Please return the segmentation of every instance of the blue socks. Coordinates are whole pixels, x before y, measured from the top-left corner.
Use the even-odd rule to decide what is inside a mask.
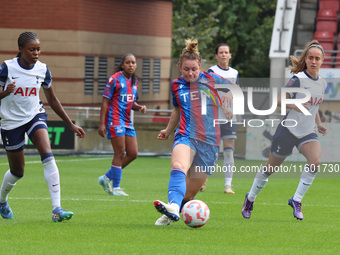
[[[107,177],[111,180],[112,180],[113,184],[113,188],[118,188],[120,187],[120,183],[122,176],[122,167],[120,166],[111,165],[111,167],[107,172],[105,175]]]
[[[168,191],[168,199],[169,203],[173,203],[177,204],[180,209],[182,202],[184,196],[186,192],[186,184],[185,179],[186,175],[184,171],[178,168],[174,168],[171,170],[170,177]]]

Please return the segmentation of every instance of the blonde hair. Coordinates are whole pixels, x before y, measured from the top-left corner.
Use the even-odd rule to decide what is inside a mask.
[[[178,65],[181,66],[184,58],[191,60],[196,60],[200,65],[201,61],[201,57],[200,54],[198,50],[198,43],[197,39],[186,39],[185,42],[186,46],[183,50],[181,56],[180,54],[180,59]]]
[[[307,69],[306,62],[305,64],[305,59],[307,56],[309,50],[314,47],[320,49],[322,53],[322,59],[324,56],[324,51],[322,47],[318,41],[316,40],[312,40],[306,44],[303,51],[298,60],[296,57],[292,56],[290,56],[291,62],[292,62],[292,66],[290,66],[290,72],[295,74],[303,71]]]

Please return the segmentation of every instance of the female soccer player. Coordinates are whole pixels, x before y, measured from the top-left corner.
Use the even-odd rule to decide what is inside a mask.
[[[138,152],[136,133],[131,120],[131,109],[146,113],[146,105],[138,105],[136,101],[137,97],[138,81],[136,77],[135,72],[137,66],[135,56],[129,53],[123,56],[120,64],[113,75],[109,78],[104,91],[100,115],[100,122],[98,132],[100,136],[110,139],[114,151],[114,155],[110,169],[102,176],[98,177],[98,183],[103,186],[105,191],[112,195],[123,196],[128,196],[120,187],[122,175],[122,169],[135,159],[137,158]]]
[[[217,104],[219,98],[215,89],[215,84],[225,84],[232,85],[230,82],[215,74],[211,73],[201,72],[201,57],[198,51],[198,44],[197,40],[186,40],[186,45],[180,57],[179,66],[182,76],[172,82],[171,87],[174,109],[172,113],[166,129],[160,131],[157,139],[166,140],[179,124],[175,135],[171,157],[171,170],[168,191],[168,204],[158,200],[154,201],[154,206],[160,213],[165,214],[156,221],[155,225],[169,225],[171,220],[178,221],[181,207],[188,201],[193,199],[200,189],[210,173],[208,169],[214,166],[218,156],[220,135],[219,126],[214,123],[214,120],[218,119],[218,109]],[[232,117],[232,113],[227,107],[223,107],[225,113],[228,118]]]
[[[81,127],[74,125],[64,110],[60,102],[56,96],[51,86],[52,78],[49,68],[43,63],[38,60],[41,52],[40,45],[40,41],[37,35],[32,32],[25,32],[19,35],[18,42],[19,52],[16,58],[10,60],[6,60],[0,67],[0,84],[3,89],[0,93],[1,105],[1,134],[4,147],[6,151],[9,163],[10,169],[5,173],[0,192],[0,208],[1,216],[6,219],[13,219],[13,213],[7,202],[9,193],[16,184],[19,179],[23,177],[25,164],[24,153],[25,133],[26,133],[40,154],[44,169],[44,176],[48,186],[52,203],[52,220],[56,222],[72,219],[74,213],[63,210],[60,204],[60,185],[58,168],[51,150],[49,135],[48,135],[46,122],[47,118],[43,105],[39,98],[40,87],[43,87],[45,95],[50,106],[65,123],[81,138],[85,138],[85,133]]]
[[[289,199],[288,203],[293,209],[293,214],[296,219],[303,220],[303,215],[301,209],[301,200],[311,185],[317,173],[321,160],[321,147],[316,133],[314,129],[316,124],[318,132],[324,135],[327,133],[327,128],[321,123],[318,111],[319,105],[321,104],[327,84],[318,74],[319,70],[324,58],[324,51],[321,45],[315,39],[306,45],[299,59],[297,59],[293,56],[290,57],[293,65],[290,71],[295,74],[286,85],[286,87],[304,88],[311,93],[311,97],[309,101],[303,105],[312,115],[306,115],[294,104],[287,104],[286,107],[290,110],[283,119],[293,119],[296,123],[289,123],[286,128],[280,124],[277,128],[273,138],[270,155],[268,160],[264,167],[257,173],[250,191],[245,197],[245,201],[242,208],[242,214],[244,218],[250,218],[254,201],[256,197],[266,184],[268,182],[268,178],[276,168],[280,166],[287,156],[291,154],[295,145],[307,160],[307,164],[301,175],[297,189],[293,197]],[[287,93],[285,98],[305,98],[305,93]],[[277,105],[281,106],[280,99]]]
[[[223,141],[223,150],[224,160],[223,165],[225,169],[230,170],[225,172],[225,178],[224,193],[233,194],[235,193],[231,187],[233,172],[232,170],[234,166],[234,154],[235,140],[237,139],[236,128],[236,124],[231,124],[231,121],[226,124],[220,125],[221,137]],[[208,69],[208,72],[212,72],[217,74],[225,78],[238,85],[239,85],[239,75],[237,70],[229,66],[229,61],[231,58],[231,53],[230,46],[226,44],[219,44],[216,48],[215,53],[215,57],[219,63],[213,66]],[[221,108],[219,111],[219,119],[225,118]],[[207,184],[205,183],[200,190],[202,193],[205,189]],[[236,116],[234,116],[232,121],[236,122]],[[224,92],[220,92],[220,96],[221,94]],[[229,109],[232,110],[232,108]]]

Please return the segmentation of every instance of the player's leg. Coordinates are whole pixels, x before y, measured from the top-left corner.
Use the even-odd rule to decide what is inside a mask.
[[[235,139],[231,138],[224,138],[223,141],[224,151],[223,149],[224,161],[223,166],[226,171],[224,172],[225,178],[225,182],[224,193],[232,194],[236,193],[232,190],[231,185],[233,175],[234,163],[234,153]]]
[[[242,209],[242,214],[244,218],[250,218],[252,209],[253,209],[253,204],[257,196],[264,187],[268,181],[268,177],[274,172],[276,167],[280,166],[287,156],[291,154],[294,146],[298,143],[298,139],[291,134],[288,129],[280,125],[279,125],[273,137],[269,158],[265,166],[260,169],[255,178],[252,186],[250,192],[246,194],[244,203]]]
[[[120,188],[120,184],[122,177],[122,164],[125,157],[126,145],[126,135],[122,135],[117,137],[111,138],[111,144],[113,148],[114,152],[114,156],[112,162],[111,167],[107,172],[105,175],[111,182],[112,180],[112,192],[109,194],[113,195],[124,196],[129,196]]]
[[[285,159],[286,158],[282,158],[276,157],[271,151],[267,162],[263,168],[262,166],[256,175],[251,188],[249,192],[246,194],[244,203],[241,211],[244,218],[250,218],[251,214],[251,212],[253,209],[253,204],[257,196],[267,183],[269,176],[274,172],[272,172],[275,167],[280,166]]]
[[[189,147],[189,140],[185,143],[180,143],[174,146],[172,151],[171,158],[171,170],[169,183],[168,190],[168,197],[169,205],[163,202],[158,200],[154,201],[154,205],[157,210],[158,211],[167,216],[170,220],[177,221],[179,220],[179,210],[183,199],[186,192],[186,174],[191,164],[193,156],[196,153]]]
[[[296,219],[303,220],[303,215],[301,209],[301,201],[304,196],[312,184],[315,178],[321,162],[321,147],[319,141],[312,141],[303,144],[299,149],[301,153],[305,156],[307,160],[307,164],[304,169],[304,170],[301,174],[299,183],[295,193],[293,197],[289,199],[288,203],[293,209],[293,214]]]
[[[1,186],[0,191],[0,210],[1,216],[5,219],[13,219],[13,213],[11,209],[8,204],[8,196],[9,194],[16,184],[18,180],[22,178],[24,174],[24,167],[25,163],[24,154],[24,127],[20,127],[13,130],[1,130],[2,140],[3,138],[3,145],[6,151],[10,169],[5,173]]]
[[[35,147],[38,151],[40,155],[44,170],[44,177],[48,187],[51,199],[53,209],[52,210],[52,220],[55,222],[59,222],[64,220],[68,220],[72,218],[74,214],[65,210],[61,206],[61,197],[59,169],[58,168],[53,154],[51,148],[50,141],[47,129],[46,120],[46,115],[42,114],[38,114],[30,123],[30,127],[27,131],[28,135]],[[45,117],[45,121],[41,120]]]
[[[124,168],[130,163],[137,158],[138,154],[138,145],[136,135],[134,129],[133,130],[127,129],[125,140],[126,153],[123,159],[122,164],[122,168]]]
[[[206,181],[208,177],[207,173],[201,171],[193,164],[190,169],[191,170],[187,173],[186,184],[186,192],[184,198],[183,197],[184,202],[182,202],[182,206],[187,202],[194,199],[202,186]],[[196,172],[193,175],[192,172]]]
[[[106,135],[108,139],[110,139],[114,152],[114,154],[111,165],[108,171],[103,175],[98,178],[98,182],[104,189],[107,193],[112,194],[112,185],[111,180],[117,187],[116,182],[120,186],[120,181],[122,174],[122,162],[125,155],[125,127],[116,126],[118,127],[106,126]]]

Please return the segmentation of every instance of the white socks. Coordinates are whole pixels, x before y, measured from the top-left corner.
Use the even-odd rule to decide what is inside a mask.
[[[301,201],[303,197],[306,193],[313,182],[316,176],[317,172],[315,169],[315,171],[311,171],[308,165],[306,165],[301,175],[299,184],[295,193],[292,200],[301,202]]]
[[[251,189],[248,195],[248,200],[253,201],[255,201],[256,197],[264,187],[268,181],[268,177],[271,175],[266,172],[265,173],[262,166],[255,178]]]
[[[53,156],[47,158],[42,161],[44,169],[44,176],[47,183],[50,194],[52,204],[53,208],[54,209],[59,206],[60,206],[60,191],[59,172],[55,160]]]
[[[7,201],[8,199],[8,195],[10,192],[14,187],[16,183],[21,177],[18,177],[14,175],[9,170],[5,173],[4,178],[1,186],[0,193],[0,203],[3,203]]]
[[[230,187],[232,180],[234,164],[234,160],[233,149],[231,148],[225,148],[223,152],[224,156],[224,168],[226,171],[224,172],[225,178],[225,186],[229,185]]]

